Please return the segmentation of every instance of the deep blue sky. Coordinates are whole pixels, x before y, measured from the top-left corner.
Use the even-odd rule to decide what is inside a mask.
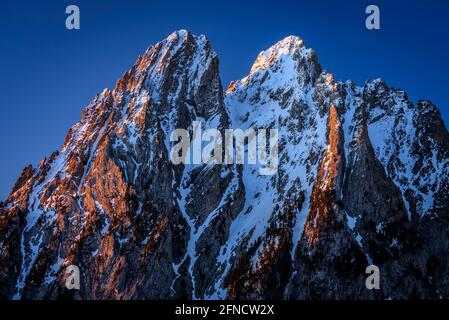
[[[446,97],[449,90],[449,1],[439,0],[414,1],[394,0],[265,1],[176,1],[172,0],[160,1],[10,1],[0,2],[0,199],[4,199],[24,166],[29,163],[36,164],[45,156],[60,147],[70,126],[80,118],[82,108],[104,87],[113,88],[116,81],[150,45],[164,38],[175,30],[185,28],[197,34],[206,34],[220,57],[223,84],[226,88],[230,80],[244,77],[258,53],[288,35],[294,34],[302,37],[307,45],[317,50],[321,64],[339,79],[351,79],[362,85],[366,79],[383,77],[389,85],[405,89],[412,100],[430,99],[440,108],[447,124],[449,119],[449,105]],[[381,31],[369,31],[364,28],[365,9],[368,4],[377,4],[381,11]],[[81,12],[81,31],[69,31],[65,29],[65,7],[70,4],[79,5]]]

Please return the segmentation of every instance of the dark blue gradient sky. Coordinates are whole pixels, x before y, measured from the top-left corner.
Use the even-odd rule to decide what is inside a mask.
[[[222,78],[225,88],[230,80],[244,77],[258,53],[289,34],[301,36],[307,45],[317,50],[321,64],[339,79],[351,79],[362,85],[366,79],[383,77],[389,85],[405,89],[414,102],[419,99],[430,99],[439,107],[447,124],[449,119],[449,105],[446,97],[449,90],[449,1],[441,0],[411,1],[398,0],[268,1],[173,1],[24,1],[2,1],[0,7],[0,199],[4,199],[24,166],[29,163],[36,164],[45,156],[60,147],[69,127],[80,118],[82,108],[105,87],[112,88],[117,80],[150,45],[162,39],[175,30],[185,28],[197,34],[206,34],[220,57]],[[381,31],[369,31],[364,28],[365,9],[368,4],[377,4],[381,10]],[[81,31],[69,31],[65,29],[65,7],[70,4],[79,5],[81,12]]]

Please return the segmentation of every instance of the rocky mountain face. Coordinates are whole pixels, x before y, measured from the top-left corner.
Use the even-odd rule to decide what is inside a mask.
[[[0,297],[11,299],[404,299],[412,298],[431,299],[449,298],[449,181],[449,134],[436,107],[429,101],[410,102],[404,92],[387,86],[383,80],[368,81],[362,88],[351,82],[339,82],[320,66],[316,53],[306,47],[299,37],[290,36],[259,54],[248,76],[230,84],[225,93],[220,80],[218,58],[207,39],[182,30],[149,48],[117,83],[113,91],[105,90],[94,98],[84,110],[80,121],[70,129],[61,149],[43,160],[36,168],[29,166],[24,169],[5,202],[0,204]],[[279,129],[279,165],[276,175],[260,175],[255,164],[172,164],[170,134],[179,127],[193,133],[193,121],[201,122],[202,128]],[[81,284],[79,291],[65,289],[66,269],[70,264],[80,266]],[[377,265],[380,271],[380,290],[368,290],[365,285],[367,265]]]

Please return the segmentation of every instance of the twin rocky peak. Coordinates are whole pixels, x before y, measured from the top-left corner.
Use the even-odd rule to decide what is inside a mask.
[[[320,66],[316,52],[305,46],[301,38],[290,36],[259,54],[248,76],[232,83],[225,92],[220,79],[218,58],[207,39],[182,30],[149,48],[123,76],[112,91],[106,89],[94,98],[83,111],[81,119],[69,131],[61,149],[43,160],[36,168],[29,166],[24,169],[5,202],[0,204],[0,297],[11,299],[401,299],[411,298],[436,299],[449,298],[449,135],[436,107],[429,101],[410,102],[404,91],[389,87],[383,80],[368,81],[364,86],[338,81]],[[174,165],[170,160],[170,133],[179,128],[192,132],[192,122],[201,122],[203,128],[278,129],[278,173],[262,176],[255,164],[198,164]],[[367,290],[365,268],[375,264],[380,270],[380,290]],[[65,288],[67,266],[79,266],[81,281],[79,291]]]

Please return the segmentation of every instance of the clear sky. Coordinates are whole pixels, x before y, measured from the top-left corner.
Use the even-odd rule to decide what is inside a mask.
[[[183,1],[170,0],[162,1],[80,1],[10,1],[0,2],[0,199],[4,199],[24,166],[29,163],[35,165],[44,157],[60,147],[70,126],[78,120],[85,105],[105,87],[112,88],[117,80],[151,44],[161,40],[177,29],[188,29],[194,33],[207,35],[220,58],[222,82],[225,88],[230,80],[245,77],[258,53],[288,35],[297,35],[303,38],[307,46],[317,50],[320,63],[338,79],[351,79],[362,85],[367,79],[382,77],[392,86],[405,89],[412,100],[430,99],[439,107],[447,125],[449,121],[449,105],[446,97],[449,90],[449,1],[441,0],[410,1],[398,0],[378,0],[252,1],[235,0]],[[381,31],[368,31],[365,27],[365,7],[370,4],[379,5],[381,12]],[[78,5],[81,12],[81,30],[70,31],[65,28],[65,7],[70,4]]]

